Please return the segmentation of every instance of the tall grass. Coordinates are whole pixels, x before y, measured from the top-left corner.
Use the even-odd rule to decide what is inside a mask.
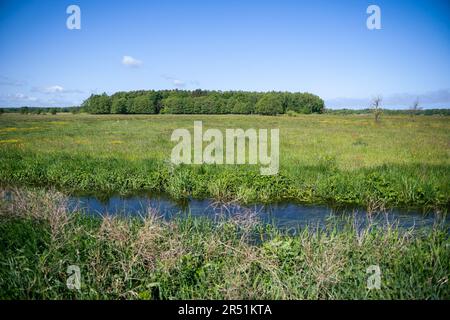
[[[65,197],[56,191],[16,190],[10,200],[2,200],[0,208],[0,298],[9,299],[248,299],[450,299],[448,280],[450,273],[449,232],[441,226],[436,226],[431,230],[402,230],[395,226],[383,227],[373,224],[362,229],[349,222],[338,229],[336,221],[331,221],[326,229],[304,228],[293,234],[259,222],[251,215],[213,220],[203,218],[183,217],[168,221],[159,218],[157,212],[151,211],[141,218],[128,219],[117,217],[89,217],[80,213],[66,211]],[[68,265],[78,265],[81,270],[81,290],[69,290],[66,285]],[[371,265],[379,265],[381,270],[381,289],[367,289],[367,268]]]
[[[175,199],[192,198],[213,198],[217,200],[234,200],[242,203],[261,202],[267,203],[287,200],[308,203],[325,203],[337,205],[356,205],[365,206],[370,209],[374,206],[389,207],[417,207],[426,210],[434,210],[447,211],[450,206],[448,167],[444,165],[410,164],[400,165],[393,164],[357,169],[349,171],[336,168],[332,163],[321,162],[314,166],[299,166],[288,169],[282,168],[277,176],[261,176],[257,167],[218,166],[210,165],[174,166],[155,159],[129,161],[121,158],[105,158],[57,153],[39,154],[13,149],[3,149],[2,160],[0,164],[0,182],[5,185],[42,186],[52,186],[68,192],[77,192],[105,194],[119,193],[130,194],[139,191],[165,192]]]

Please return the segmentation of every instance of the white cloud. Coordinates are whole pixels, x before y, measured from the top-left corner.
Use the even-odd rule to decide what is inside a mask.
[[[46,88],[45,88],[44,92],[47,93],[60,93],[64,91],[64,88],[62,86],[56,85],[52,85],[54,86],[50,86]]]
[[[130,56],[123,56],[122,60],[122,64],[129,67],[138,67],[142,65],[143,63],[142,61],[134,58]]]
[[[171,76],[172,75],[162,74],[161,77],[171,82],[174,87],[181,88],[186,87],[189,83],[189,85],[193,85],[198,86],[199,84],[199,82],[195,80],[187,81],[182,80],[178,78]]]
[[[183,87],[185,86],[185,82],[181,80],[177,79],[174,79],[173,81],[173,85],[176,87]]]
[[[68,94],[79,93],[83,93],[83,91],[75,89],[66,89],[63,87],[59,85],[51,85],[53,86],[41,87],[35,87],[31,88],[31,92],[35,92],[47,94]]]

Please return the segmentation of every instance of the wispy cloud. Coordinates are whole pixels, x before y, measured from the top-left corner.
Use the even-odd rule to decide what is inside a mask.
[[[29,96],[21,93],[17,93],[15,94],[8,94],[5,96],[11,100],[16,101],[35,101],[39,100],[35,97]]]
[[[16,93],[12,94],[8,94],[0,95],[0,101],[1,105],[6,106],[19,106],[31,103],[35,103],[38,102],[38,98],[21,93]]]
[[[437,90],[424,93],[415,94],[407,93],[399,93],[386,96],[383,99],[383,107],[394,108],[405,108],[410,107],[417,98],[421,106],[426,108],[441,107],[450,107],[450,89],[444,89],[440,90]],[[370,107],[371,101],[371,97],[359,98],[352,98],[340,97],[342,98],[329,99],[325,101],[328,108],[366,108]]]
[[[131,56],[124,55],[122,59],[122,64],[128,67],[139,67],[144,63],[140,60],[136,59]]]
[[[24,81],[14,79],[4,76],[0,76],[0,85],[5,86],[23,86],[27,83]]]
[[[50,85],[52,86],[42,87],[35,87],[31,88],[31,92],[35,92],[47,94],[68,94],[79,93],[83,93],[83,91],[76,89],[66,89],[63,87],[59,85]]]
[[[59,107],[79,105],[81,102],[81,100],[66,99],[59,96],[51,96],[47,98],[42,99],[37,97],[21,93],[17,93],[13,94],[6,94],[0,95],[0,107],[19,107],[23,106],[38,107],[47,107],[52,106]]]
[[[425,104],[446,104],[447,108],[450,104],[450,89],[445,89],[441,90],[438,90],[416,95],[405,93],[392,95],[386,98],[386,103],[393,104],[401,104],[399,105],[410,104],[417,99],[418,99],[420,103]]]
[[[195,80],[187,81],[182,80],[176,77],[165,74],[164,73],[161,77],[171,82],[172,85],[177,88],[183,88],[187,86],[187,85],[191,85],[198,86],[199,84],[199,82]]]
[[[60,93],[64,92],[64,88],[62,86],[56,85],[55,85],[45,88],[45,92],[48,93]]]

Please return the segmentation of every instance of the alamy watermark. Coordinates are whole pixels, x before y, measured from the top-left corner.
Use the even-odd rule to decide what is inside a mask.
[[[80,30],[81,28],[81,10],[79,6],[77,5],[69,5],[66,10],[66,13],[71,15],[67,18],[66,23],[66,27],[70,30],[75,30],[73,29]]]
[[[379,6],[377,5],[369,5],[367,8],[366,13],[371,15],[367,18],[366,23],[366,25],[369,30],[380,30],[381,28],[381,10]]]
[[[71,265],[67,267],[66,273],[69,275],[66,281],[66,285],[69,290],[80,290],[81,286],[81,274],[79,266],[75,265]]]
[[[203,134],[203,128],[202,121],[194,121],[193,137],[188,129],[182,128],[174,130],[171,137],[171,141],[179,142],[172,150],[171,155],[171,161],[175,164],[240,164],[261,165],[260,172],[263,175],[276,175],[279,170],[279,129],[270,129],[270,155],[269,152],[269,143],[268,139],[269,133],[267,129],[248,129],[244,131],[243,129],[225,129],[225,142],[223,132],[218,129],[207,129]],[[203,142],[210,143],[203,149]],[[224,155],[224,145],[227,149]]]
[[[366,273],[370,275],[367,280],[367,287],[369,290],[376,289],[380,289],[381,287],[381,270],[379,266],[380,265],[371,265],[366,269]]]

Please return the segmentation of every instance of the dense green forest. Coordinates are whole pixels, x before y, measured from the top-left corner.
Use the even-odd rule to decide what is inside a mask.
[[[282,114],[289,111],[305,114],[314,113],[323,113],[325,108],[324,101],[318,96],[308,93],[270,92],[265,93],[257,92],[231,91],[212,91],[199,89],[194,91],[176,90],[118,92],[110,96],[105,93],[100,95],[92,95],[82,104],[82,108],[88,113],[99,114],[156,114],[160,113],[177,114],[258,114],[271,115]]]
[[[327,109],[323,100],[316,95],[309,93],[226,91],[214,91],[197,89],[193,91],[183,90],[145,90],[115,93],[109,96],[105,93],[92,95],[83,102],[81,106],[63,107],[33,107],[25,106],[17,108],[0,108],[0,114],[5,113],[40,114],[73,113],[87,112],[93,114],[221,114],[256,114],[269,115],[284,114],[293,115],[300,114],[323,113],[340,115],[363,114],[368,114],[374,111],[368,108],[358,109]],[[450,116],[450,109],[381,109],[382,113],[388,115],[400,115],[404,114],[415,115],[435,115]]]

